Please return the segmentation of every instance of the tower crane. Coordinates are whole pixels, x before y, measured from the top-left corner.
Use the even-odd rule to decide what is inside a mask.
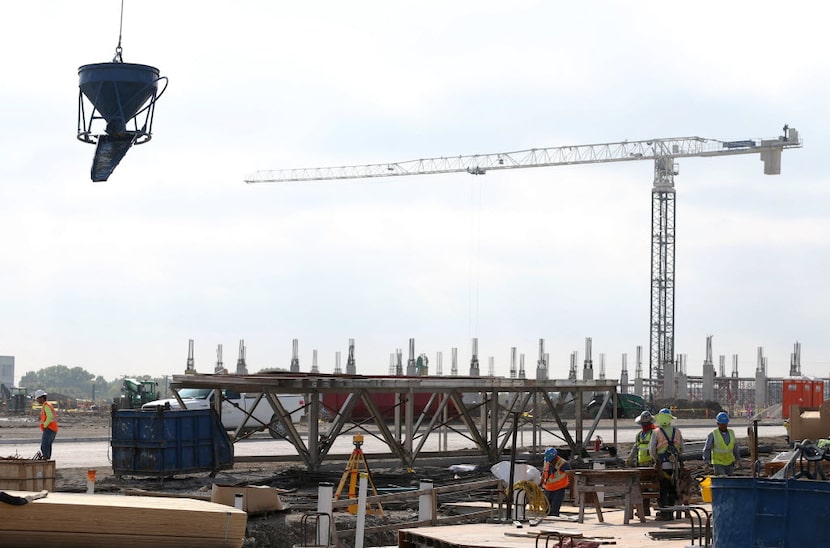
[[[675,192],[674,177],[679,174],[676,161],[681,158],[708,157],[759,154],[766,175],[780,174],[782,150],[803,146],[797,130],[784,124],[782,136],[766,139],[749,139],[728,141],[696,137],[663,138],[595,144],[538,148],[508,152],[428,158],[399,162],[333,167],[300,168],[258,171],[245,179],[245,183],[259,183],[353,179],[455,173],[482,175],[494,170],[651,160],[654,166],[652,194],[650,340],[649,380],[662,378],[665,368],[674,366],[675,255]]]

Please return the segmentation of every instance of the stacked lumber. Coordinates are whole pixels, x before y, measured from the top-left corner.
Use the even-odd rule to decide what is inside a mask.
[[[0,504],[0,536],[3,547],[43,545],[66,547],[109,547],[121,545],[133,548],[189,547],[198,548],[208,547],[237,548],[242,547],[247,519],[246,513],[228,506],[197,500],[154,497],[134,497],[111,495],[60,493],[49,493],[48,497],[20,506]],[[32,493],[8,491],[11,495],[24,496]]]

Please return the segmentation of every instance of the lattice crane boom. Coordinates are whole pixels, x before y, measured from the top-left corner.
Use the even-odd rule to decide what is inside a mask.
[[[727,141],[697,137],[666,138],[598,144],[552,147],[488,154],[431,158],[399,162],[335,167],[289,169],[259,171],[245,179],[247,183],[338,180],[467,172],[474,175],[482,175],[492,170],[650,160],[654,161],[654,174],[652,191],[650,345],[649,374],[650,390],[654,389],[654,379],[663,379],[665,389],[673,391],[674,355],[675,250],[675,198],[674,177],[678,174],[675,160],[681,158],[759,154],[766,174],[779,174],[782,150],[802,147],[802,142],[796,130],[785,124],[782,135],[769,139],[751,139]]]
[[[695,137],[664,138],[610,143],[538,148],[508,152],[428,158],[398,162],[334,167],[321,167],[267,170],[258,171],[244,180],[249,183],[335,180],[452,173],[464,172],[479,175],[495,170],[647,160],[750,154],[760,154],[765,163],[776,164],[782,149],[802,146],[797,131],[787,127],[783,136],[771,139],[750,139],[735,141],[725,141]]]

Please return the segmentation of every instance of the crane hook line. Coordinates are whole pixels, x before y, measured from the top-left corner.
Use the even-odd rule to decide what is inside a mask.
[[[115,51],[115,55],[112,62],[116,62],[123,63],[121,40],[122,42],[123,22],[124,4],[124,0],[121,0],[120,18],[119,27],[119,32],[118,43]]]

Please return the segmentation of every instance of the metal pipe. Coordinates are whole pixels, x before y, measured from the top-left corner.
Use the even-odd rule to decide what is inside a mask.
[[[321,546],[328,546],[330,542],[332,523],[331,517],[332,513],[333,489],[333,484],[328,482],[320,482],[318,487],[317,512],[329,516],[326,524],[328,531],[323,530],[321,520],[317,521],[317,544]]]
[[[470,365],[470,376],[475,377],[480,375],[480,369],[478,355],[478,338],[472,338],[472,355]]]
[[[506,516],[509,518],[512,514],[512,503],[514,496],[514,484],[513,480],[515,472],[516,459],[517,439],[519,416],[519,411],[512,411],[513,417],[512,442],[511,446],[510,471],[508,478],[508,484],[506,491]]]
[[[423,522],[428,520],[431,521],[435,519],[435,511],[432,503],[433,498],[431,493],[427,493],[419,495],[419,521]],[[433,491],[433,480],[429,479],[421,479],[419,485],[419,490],[426,490]]]
[[[299,353],[298,349],[299,343],[297,338],[292,339],[292,356],[290,364],[290,372],[300,372],[299,357]]]
[[[409,355],[407,363],[407,369],[406,376],[412,376],[416,375],[415,345],[415,339],[410,337],[409,342]]]
[[[365,472],[361,472],[359,476],[357,514],[356,523],[355,544],[355,548],[364,548],[364,540],[366,509],[366,504],[368,480],[368,474]]]

